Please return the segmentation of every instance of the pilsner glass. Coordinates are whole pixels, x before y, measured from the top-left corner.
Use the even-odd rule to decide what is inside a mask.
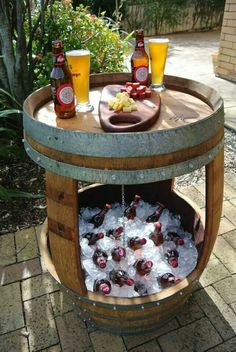
[[[149,53],[151,66],[151,89],[154,91],[160,92],[165,90],[165,87],[163,83],[164,72],[166,60],[168,49],[169,43],[169,39],[165,38],[154,38],[148,40]]]
[[[77,112],[88,112],[94,110],[93,106],[89,102],[89,84],[90,62],[90,50],[73,50],[66,52],[66,56],[68,64],[69,69],[71,73],[72,77],[73,86],[77,102],[76,109]]]

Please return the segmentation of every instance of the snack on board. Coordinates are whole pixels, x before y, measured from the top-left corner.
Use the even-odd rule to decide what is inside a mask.
[[[125,86],[120,88],[120,93],[117,93],[115,98],[113,98],[108,101],[108,105],[110,109],[114,109],[116,111],[130,112],[135,111],[137,110],[137,106],[134,100],[139,99],[151,98],[151,90],[145,86],[141,85],[137,82],[126,82]]]

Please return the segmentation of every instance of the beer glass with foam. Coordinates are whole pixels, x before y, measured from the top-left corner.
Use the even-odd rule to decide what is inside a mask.
[[[164,72],[166,60],[168,49],[169,43],[169,39],[165,38],[154,38],[148,40],[148,44],[150,60],[151,68],[151,89],[154,91],[160,92],[165,90],[165,87],[163,83]]]
[[[73,50],[66,52],[66,55],[68,66],[72,76],[73,87],[75,94],[77,102],[76,109],[77,112],[88,112],[93,110],[93,106],[89,103],[89,84],[90,62],[90,50]]]

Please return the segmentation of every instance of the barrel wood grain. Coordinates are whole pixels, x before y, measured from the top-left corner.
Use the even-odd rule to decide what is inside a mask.
[[[46,171],[46,188],[47,202],[48,224],[50,249],[54,264],[58,275],[61,281],[71,289],[81,294],[86,294],[86,289],[80,261],[80,247],[78,243],[78,209],[77,192],[78,182],[72,179],[63,177]]]

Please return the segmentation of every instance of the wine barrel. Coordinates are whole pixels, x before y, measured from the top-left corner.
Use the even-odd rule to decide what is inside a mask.
[[[91,76],[91,86],[90,99],[95,108],[93,112],[85,114],[78,113],[75,117],[68,120],[57,119],[54,113],[51,98],[50,87],[45,87],[31,94],[24,103],[24,111],[25,149],[29,156],[37,163],[46,169],[47,220],[39,239],[40,249],[49,271],[74,303],[83,319],[100,328],[116,333],[136,333],[150,330],[173,317],[190,295],[209,259],[216,238],[220,220],[223,194],[223,146],[224,126],[223,101],[215,90],[195,81],[172,76],[165,76],[166,91],[161,94],[161,113],[156,123],[145,132],[107,133],[102,130],[99,121],[99,101],[103,87],[109,84],[123,84],[131,79],[130,74],[100,74]],[[174,214],[180,214],[183,228],[191,233],[197,247],[199,255],[197,266],[188,277],[172,287],[155,294],[134,298],[123,298],[102,296],[96,293],[87,291],[80,257],[78,213],[83,206],[101,206],[105,203],[121,202],[121,185],[124,185],[126,201],[130,201],[135,193],[140,194],[144,200],[153,203],[161,200]],[[174,177],[188,173],[203,166],[206,170],[206,205],[205,230],[195,206],[173,190]],[[78,180],[100,183],[78,191]]]

